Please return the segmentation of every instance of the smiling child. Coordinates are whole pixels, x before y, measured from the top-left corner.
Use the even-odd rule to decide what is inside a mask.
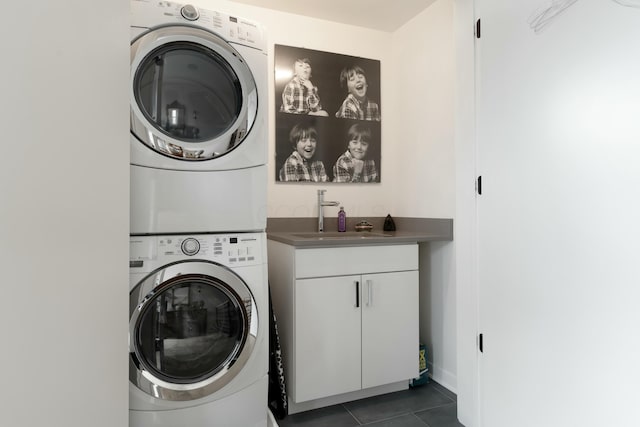
[[[358,65],[346,67],[341,71],[340,77],[341,87],[347,88],[348,94],[341,106],[334,116],[337,118],[342,118],[375,121],[380,121],[380,113],[378,105],[367,98],[367,92],[368,86],[366,76],[364,70]]]
[[[290,132],[289,139],[293,147],[293,153],[287,158],[279,172],[279,177],[280,181],[301,181],[324,182],[328,181],[324,165],[321,160],[313,160],[317,146],[317,133],[314,127],[301,124],[296,124]]]
[[[348,138],[347,151],[338,158],[333,168],[334,182],[378,182],[379,178],[374,160],[366,158],[372,138],[369,128],[361,124],[353,124],[348,131]]]

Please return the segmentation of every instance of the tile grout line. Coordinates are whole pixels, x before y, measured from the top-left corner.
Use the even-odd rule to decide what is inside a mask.
[[[395,416],[387,418],[383,418],[364,424],[360,423],[360,421],[356,417],[352,415],[361,426],[365,426],[372,425],[377,423],[384,422],[392,420],[409,415],[413,416],[414,418],[427,427],[430,427],[430,424],[418,417],[415,412],[407,412],[405,413],[399,414]]]
[[[342,407],[360,426],[363,425],[357,417],[343,404],[341,404]]]
[[[415,412],[412,413],[412,414],[416,419],[427,427],[431,427],[431,425],[426,421],[421,419],[421,418],[417,416]]]
[[[364,426],[365,426],[387,421],[391,420],[408,415],[411,415],[415,416],[413,412],[405,412],[407,413],[403,413],[387,418],[383,418],[364,424],[358,424]],[[355,419],[359,422],[359,420]]]
[[[442,391],[441,392],[440,387],[444,387],[434,381],[435,384],[438,384],[438,387],[433,387],[435,390],[443,396],[452,401],[452,403],[457,403],[457,401],[453,399],[448,395]]]

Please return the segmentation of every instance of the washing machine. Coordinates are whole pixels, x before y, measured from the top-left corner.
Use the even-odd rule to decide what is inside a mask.
[[[130,237],[130,309],[129,352],[129,427],[265,427],[267,423],[268,377],[268,301],[266,251],[266,235],[262,233],[228,233],[197,235],[156,235],[134,236]]]
[[[266,226],[267,158],[268,139],[266,119],[268,104],[266,36],[263,27],[251,21],[220,12],[168,1],[133,0],[131,4],[130,152],[131,194],[130,234],[149,234],[215,232],[252,230],[264,230]]]

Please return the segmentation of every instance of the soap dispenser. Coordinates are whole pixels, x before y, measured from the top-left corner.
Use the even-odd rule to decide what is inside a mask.
[[[338,214],[338,231],[341,232],[346,232],[346,214],[343,207],[341,205]]]

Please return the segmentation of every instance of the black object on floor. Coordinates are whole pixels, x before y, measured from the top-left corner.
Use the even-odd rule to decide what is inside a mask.
[[[273,311],[270,289],[269,290],[269,357],[268,406],[275,418],[280,420],[286,417],[288,413],[287,393],[286,393],[282,354],[277,327],[276,317]]]

